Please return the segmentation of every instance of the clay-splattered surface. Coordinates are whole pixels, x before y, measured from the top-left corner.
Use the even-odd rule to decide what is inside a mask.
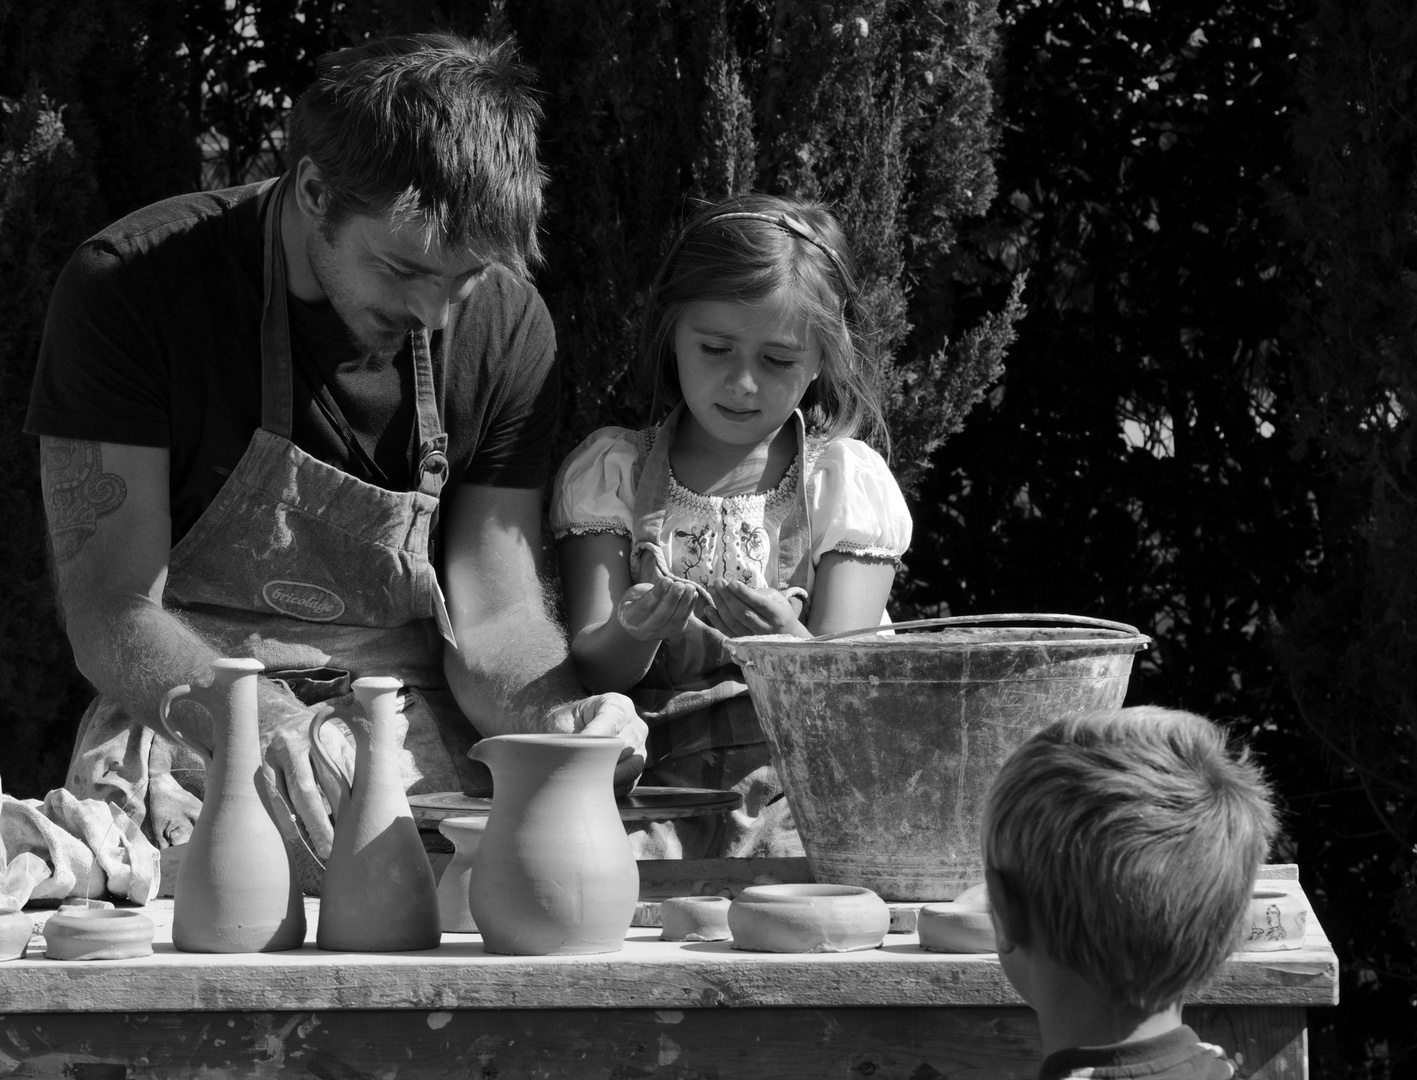
[[[586,1010],[410,1010],[399,1012],[132,1013],[7,1016],[0,1020],[0,1076],[75,1080],[270,1077],[318,1077],[322,1080],[458,1078],[562,1078],[621,1080],[634,1077],[694,1078],[731,1077],[740,1080],[832,1077],[919,1080],[1006,1078],[1033,1080],[1041,1057],[1036,1024],[1029,1009],[863,1008],[848,1009]],[[1269,1080],[1304,1076],[1302,1008],[1224,1009],[1189,1009],[1185,1017],[1205,1038],[1221,1043],[1244,1064],[1240,1076]]]

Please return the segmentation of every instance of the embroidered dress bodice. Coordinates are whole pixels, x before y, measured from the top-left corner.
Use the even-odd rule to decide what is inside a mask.
[[[799,456],[771,491],[722,497],[701,494],[681,484],[669,469],[669,481],[659,492],[664,505],[658,540],[670,573],[700,583],[736,576],[756,587],[788,588],[788,581],[772,580],[779,563],[780,530],[798,497],[803,459]],[[805,505],[810,523],[810,564],[830,551],[897,562],[909,545],[912,524],[904,499],[883,460],[867,445],[851,438],[809,444]],[[557,477],[550,509],[551,526],[557,538],[608,532],[631,537],[641,507],[641,470],[654,444],[655,432],[602,427],[568,456]]]
[[[737,579],[756,589],[778,584],[769,580],[769,567],[776,565],[777,532],[772,522],[781,521],[792,504],[800,465],[795,460],[781,481],[771,491],[730,495],[725,497],[701,494],[682,485],[670,470],[666,518],[661,540],[672,574],[703,585]]]

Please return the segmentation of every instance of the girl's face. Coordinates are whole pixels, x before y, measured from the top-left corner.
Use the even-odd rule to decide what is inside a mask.
[[[778,301],[746,302],[702,300],[687,303],[675,324],[673,338],[679,380],[686,406],[707,436],[725,445],[746,446],[770,440],[790,417],[823,365],[822,349],[804,320]]]

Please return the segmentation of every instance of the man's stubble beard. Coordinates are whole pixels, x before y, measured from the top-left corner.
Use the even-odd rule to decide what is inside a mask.
[[[339,256],[330,233],[320,225],[310,231],[306,239],[306,253],[307,263],[317,283],[339,319],[349,340],[362,354],[380,361],[392,361],[403,349],[408,333],[418,328],[418,324],[403,326],[399,330],[380,334],[372,338],[360,332],[352,320],[354,316],[367,310],[350,297],[339,266]]]

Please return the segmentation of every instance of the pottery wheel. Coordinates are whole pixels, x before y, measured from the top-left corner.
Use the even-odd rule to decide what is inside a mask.
[[[615,799],[622,821],[659,821],[733,811],[743,804],[741,794],[729,790],[641,786],[635,789],[634,793]],[[416,823],[421,828],[435,828],[438,821],[451,817],[486,814],[490,812],[492,801],[490,794],[469,794],[461,792],[443,792],[409,796],[408,801]]]

